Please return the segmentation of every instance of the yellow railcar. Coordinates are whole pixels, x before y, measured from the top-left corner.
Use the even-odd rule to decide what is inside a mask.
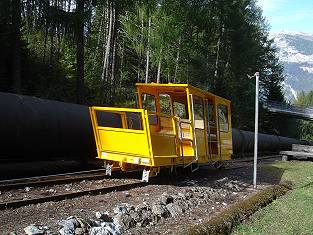
[[[230,160],[232,153],[232,135],[230,101],[187,84],[142,84],[137,85],[137,99],[139,108],[135,109],[125,108],[99,107],[90,107],[90,112],[97,148],[98,158],[105,160],[108,175],[114,167],[124,171],[132,169],[143,169],[143,180],[148,182],[148,177],[157,173],[163,167],[173,168],[177,166],[191,167],[195,171],[200,164],[219,163],[225,160]]]

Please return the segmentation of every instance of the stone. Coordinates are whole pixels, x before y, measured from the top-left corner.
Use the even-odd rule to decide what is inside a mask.
[[[112,222],[105,222],[101,224],[101,227],[105,228],[109,233],[113,235],[117,235],[121,234],[121,232],[118,225],[117,225]]]
[[[44,231],[38,228],[38,227],[34,225],[29,225],[31,226],[28,226],[24,228],[24,232],[28,235],[40,235],[44,234]]]
[[[144,204],[139,204],[135,209],[135,211],[143,211],[143,210],[147,211],[151,210],[150,206],[146,203],[142,203]]]
[[[126,213],[130,211],[133,206],[132,206],[127,203],[123,203],[117,206],[113,209],[114,213],[118,214],[119,213]]]
[[[111,222],[114,220],[109,216],[109,212],[107,211],[103,211],[105,212],[96,212],[96,218],[99,219],[100,219],[106,222]]]
[[[17,233],[15,232],[9,232],[8,235],[17,235]]]
[[[109,231],[106,230],[108,229],[101,227],[92,227],[89,231],[89,235],[111,235]]]
[[[166,205],[167,204],[172,203],[174,200],[173,196],[166,194],[162,194],[161,198],[160,199],[161,202]]]
[[[152,205],[152,212],[156,215],[160,217],[166,218],[170,216],[170,213],[165,205],[161,204],[156,204]]]
[[[91,223],[93,223],[93,221],[85,221],[81,218],[76,218],[76,219],[79,224],[79,226],[78,227],[86,229],[86,228],[90,226]]]
[[[140,222],[141,221],[142,213],[141,211],[131,211],[129,214],[136,222]]]
[[[215,181],[218,183],[223,183],[228,180],[228,177],[225,177],[223,178]]]
[[[29,187],[25,187],[25,191],[28,192],[29,192],[31,188]]]
[[[172,217],[178,216],[179,214],[183,213],[183,211],[181,207],[176,203],[171,203],[167,205],[166,206],[167,210],[169,211]]]
[[[128,214],[118,213],[113,219],[114,224],[116,224],[120,227],[121,227],[126,230],[128,229],[136,226],[136,221]]]
[[[60,234],[63,235],[70,235],[75,234],[75,229],[80,226],[80,224],[75,217],[70,217],[65,220],[62,220],[58,222],[58,226],[59,224],[62,228],[59,231]]]
[[[76,228],[75,231],[75,235],[83,235],[85,233],[85,229],[83,228]]]
[[[185,194],[179,192],[178,195],[178,197],[182,199],[182,200],[186,200]]]
[[[59,230],[59,234],[64,235],[75,235],[75,230],[76,229],[72,230],[66,227],[64,227]]]

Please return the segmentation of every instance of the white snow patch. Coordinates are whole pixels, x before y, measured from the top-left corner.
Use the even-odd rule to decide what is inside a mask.
[[[299,67],[304,71],[310,73],[312,73],[313,75],[313,68],[311,67]]]
[[[279,34],[278,34],[274,37],[274,41],[276,45],[279,49],[278,55],[280,59],[280,61],[290,63],[304,63],[313,64],[313,55],[306,55],[302,54],[294,47],[289,45],[286,39],[285,38],[283,33]],[[306,35],[301,33],[293,34],[296,35],[309,36],[311,35]],[[313,36],[312,39],[313,41]]]
[[[287,84],[285,81],[283,82],[282,83],[284,87],[284,89],[289,90],[290,90],[290,91],[295,99],[297,99],[297,92],[293,89],[291,85]]]

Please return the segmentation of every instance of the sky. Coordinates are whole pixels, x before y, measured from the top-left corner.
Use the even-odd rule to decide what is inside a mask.
[[[283,31],[300,32],[306,33],[313,34],[313,0],[258,0],[258,5],[263,8],[263,16],[265,16],[271,26],[271,32],[274,33]]]

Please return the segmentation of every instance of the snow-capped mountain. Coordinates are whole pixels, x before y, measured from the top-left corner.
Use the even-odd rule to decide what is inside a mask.
[[[288,100],[296,99],[298,93],[302,90],[306,92],[313,90],[313,35],[302,33],[281,32],[273,35],[275,43],[278,48],[278,53],[280,60],[284,66],[284,73],[286,78],[283,84],[284,88],[285,95]]]

